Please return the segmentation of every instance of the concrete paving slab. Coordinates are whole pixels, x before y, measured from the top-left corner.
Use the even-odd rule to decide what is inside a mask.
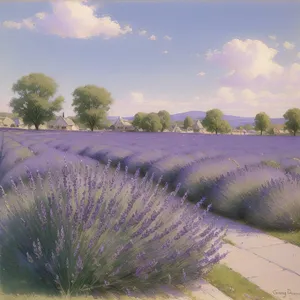
[[[263,276],[267,278],[270,278],[274,272],[282,271],[282,268],[262,258],[261,258],[254,254],[246,250],[235,247],[227,244],[223,246],[222,252],[225,251],[229,251],[228,255],[221,261],[235,271],[239,273],[246,278],[257,276]]]
[[[194,283],[189,285],[188,288],[192,297],[194,297],[194,299],[205,300],[231,300],[231,298],[226,295],[219,290],[218,289],[207,282],[203,280],[198,283],[199,284]]]
[[[272,275],[268,277],[262,276],[255,277],[251,278],[248,278],[248,280],[256,284],[262,289],[275,297],[275,298],[279,299],[300,300],[300,277],[290,272],[282,270],[282,271],[272,273]]]
[[[297,246],[286,243],[287,244],[274,245],[266,247],[251,249],[251,252],[256,254],[266,260],[271,261],[284,269],[286,269],[296,273],[300,277],[300,250]]]

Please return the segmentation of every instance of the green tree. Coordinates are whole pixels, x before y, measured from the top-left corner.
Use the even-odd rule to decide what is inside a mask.
[[[77,116],[82,124],[84,124],[92,131],[97,128],[101,128],[102,125],[107,122],[107,114],[113,101],[111,94],[104,88],[93,85],[88,85],[76,88],[73,93],[73,101],[72,105]]]
[[[227,133],[231,132],[232,129],[229,123],[227,122],[229,121],[223,120],[222,119],[221,125],[219,129],[219,132],[222,133]]]
[[[184,120],[184,124],[182,125],[184,125],[184,129],[187,129],[193,126],[193,119],[191,117],[187,116]]]
[[[265,132],[269,127],[271,123],[270,118],[265,112],[261,112],[257,114],[255,118],[255,130],[260,131],[261,136],[264,130]]]
[[[245,124],[243,127],[242,125],[243,129],[244,129],[248,131],[249,130],[253,130],[254,128],[255,127],[251,124]]]
[[[164,130],[169,128],[171,124],[171,118],[170,114],[166,111],[164,110],[162,110],[158,112],[158,115],[160,119],[160,121],[162,125],[162,127],[161,131],[165,131]]]
[[[162,130],[162,125],[159,117],[158,114],[154,113],[150,113],[146,115],[142,122],[142,129],[149,132],[158,132]]]
[[[289,109],[283,116],[286,121],[285,124],[285,129],[295,136],[296,136],[297,132],[300,131],[300,109],[298,108],[291,108],[293,109]]]
[[[206,115],[202,122],[202,124],[206,129],[207,131],[211,132],[215,132],[216,134],[220,133],[226,129],[227,125],[225,125],[223,118],[223,113],[218,109],[213,109],[208,111],[207,111]]]
[[[134,117],[132,124],[134,127],[138,128],[142,128],[142,124],[143,120],[147,114],[142,112],[139,112],[135,114]]]
[[[64,98],[60,96],[52,100],[57,91],[57,84],[53,79],[41,73],[32,73],[22,77],[14,84],[11,90],[19,96],[10,100],[10,106],[15,114],[22,118],[25,125],[34,126],[37,131],[40,125],[51,120],[55,117],[55,113],[60,111],[62,109],[62,105]]]

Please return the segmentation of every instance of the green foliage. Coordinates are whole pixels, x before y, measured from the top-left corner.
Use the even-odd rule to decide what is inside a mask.
[[[161,131],[163,126],[162,125],[159,117],[157,113],[150,113],[146,115],[142,122],[142,129],[149,132],[157,132]]]
[[[135,114],[134,119],[132,123],[133,126],[137,128],[142,128],[142,124],[143,120],[147,114],[142,112],[139,112]]]
[[[293,109],[289,109],[283,116],[286,121],[285,124],[285,129],[295,136],[300,129],[300,109],[298,108],[291,108]]]
[[[246,124],[242,126],[238,126],[237,129],[240,130],[247,130],[247,131],[255,129],[253,128],[255,127],[251,124]]]
[[[267,129],[267,133],[270,135],[275,135],[275,128],[272,126]]]
[[[14,110],[12,112],[22,118],[25,125],[34,125],[38,131],[40,125],[55,118],[55,112],[59,112],[62,108],[62,104],[64,99],[61,95],[52,101],[49,100],[57,93],[57,84],[53,79],[41,73],[32,73],[22,77],[13,85],[12,89],[14,93],[18,94],[19,97],[13,98],[10,102],[10,107]]]
[[[220,133],[227,133],[231,132],[232,129],[230,125],[226,120],[222,120],[220,130],[219,128]]]
[[[193,126],[193,119],[191,117],[187,116],[185,119],[183,124],[185,129],[187,129]]]
[[[77,116],[81,123],[86,125],[92,131],[97,128],[100,128],[105,122],[107,118],[107,113],[110,108],[110,106],[113,102],[113,100],[110,93],[104,88],[93,85],[85,85],[87,86],[77,87],[73,93],[73,101],[72,105]]]
[[[223,113],[218,109],[214,109],[207,111],[206,116],[203,120],[202,123],[202,124],[206,129],[207,131],[211,132],[215,132],[216,134],[221,133],[226,133],[230,131],[232,129],[231,128],[228,122],[224,120],[223,119]]]
[[[265,112],[261,112],[257,114],[255,118],[255,130],[260,131],[261,135],[262,135],[263,131],[266,131],[270,125],[271,122],[269,117]]]
[[[170,115],[167,111],[163,110],[162,110],[158,112],[158,115],[160,119],[161,125],[162,123],[162,127],[161,131],[162,131],[169,128],[171,124],[171,119]]]

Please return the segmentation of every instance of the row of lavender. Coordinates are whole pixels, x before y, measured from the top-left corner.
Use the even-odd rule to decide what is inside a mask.
[[[276,229],[300,229],[300,187],[299,183],[300,163],[300,140],[292,137],[222,136],[207,136],[179,134],[171,134],[113,133],[109,132],[97,133],[65,133],[49,132],[45,134],[29,132],[11,136],[12,139],[39,155],[39,159],[26,160],[34,169],[49,160],[53,164],[67,152],[68,159],[75,159],[79,155],[86,160],[100,161],[105,164],[110,159],[115,166],[119,161],[133,173],[138,169],[144,174],[148,171],[157,180],[161,177],[174,188],[181,184],[179,192],[183,195],[188,190],[189,199],[195,202],[206,196],[207,203],[211,203],[214,210],[224,215],[234,218],[241,218],[253,224],[264,227]],[[2,182],[6,183],[9,178],[18,174],[21,163],[5,175]]]
[[[168,188],[155,184],[147,176],[140,180],[139,173],[133,176],[120,170],[120,166],[114,170],[97,163],[95,159],[77,155],[83,154],[81,145],[85,138],[85,135],[57,134],[34,134],[21,132],[5,132],[1,145],[0,180],[5,189],[1,188],[0,209],[0,244],[1,250],[0,263],[2,268],[1,279],[2,285],[13,277],[15,281],[31,283],[44,289],[56,290],[65,294],[75,294],[97,290],[104,295],[106,291],[129,294],[138,291],[156,291],[161,284],[182,284],[202,278],[224,255],[219,254],[224,234],[224,230],[203,222],[204,213],[200,208],[201,203],[192,205],[186,201],[186,196],[181,198],[175,197],[179,187],[174,192],[168,193]],[[77,140],[79,145],[68,152],[60,151],[59,140],[62,148],[64,142]]]

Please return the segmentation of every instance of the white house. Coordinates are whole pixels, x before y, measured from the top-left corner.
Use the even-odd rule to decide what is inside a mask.
[[[48,122],[48,127],[49,129],[64,130],[75,130],[73,131],[79,130],[78,126],[70,119],[63,116],[58,116],[56,120],[51,120],[53,121]]]
[[[14,120],[10,119],[12,118],[6,117],[0,117],[0,127],[15,127],[15,123]]]
[[[172,128],[172,132],[181,133],[182,133],[182,132],[179,126],[177,124]]]
[[[121,131],[134,131],[135,129],[133,125],[128,121],[123,119],[122,117],[118,117],[118,118],[112,127],[113,127],[114,130]]]

